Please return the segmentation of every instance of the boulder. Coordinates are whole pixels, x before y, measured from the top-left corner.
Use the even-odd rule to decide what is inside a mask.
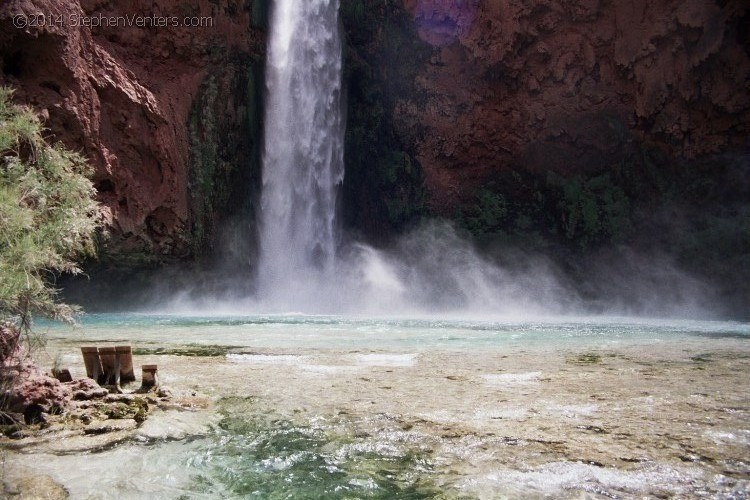
[[[86,401],[103,398],[109,394],[107,389],[103,388],[94,380],[87,378],[81,378],[65,384],[65,386],[71,391],[73,400],[78,401]]]
[[[9,410],[26,414],[28,408],[37,408],[41,411],[47,413],[63,410],[69,406],[72,394],[70,389],[56,379],[45,375],[35,374],[26,374],[10,391]]]

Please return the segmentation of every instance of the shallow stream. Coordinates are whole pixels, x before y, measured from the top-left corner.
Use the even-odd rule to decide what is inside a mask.
[[[195,317],[160,315],[87,315],[80,330],[48,326],[47,362],[57,359],[77,376],[84,376],[80,345],[132,344],[136,364],[157,363],[162,382],[178,394],[205,396],[207,409],[158,411],[127,440],[101,448],[76,441],[48,443],[6,453],[6,461],[51,475],[76,498],[577,498],[610,498],[658,496],[746,498],[750,483],[750,325],[742,323],[591,318],[554,318],[536,322],[353,318],[297,315],[226,317]]]

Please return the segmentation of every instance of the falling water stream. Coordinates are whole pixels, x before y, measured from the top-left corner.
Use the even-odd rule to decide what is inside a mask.
[[[339,0],[278,0],[275,5],[269,36],[267,68],[267,90],[260,230],[259,291],[265,301],[293,300],[299,283],[316,284],[328,280],[334,271],[337,238],[336,229],[336,211],[337,191],[344,174],[343,154],[344,118],[342,98],[342,45],[338,20]]]
[[[343,49],[338,0],[278,0],[273,7],[268,40],[262,186],[259,216],[259,252],[254,296],[248,297],[241,292],[227,300],[209,297],[198,304],[178,297],[169,308],[174,311],[196,310],[231,313],[290,313],[364,315],[505,317],[582,312],[578,295],[543,258],[526,254],[500,265],[479,252],[446,222],[428,222],[397,239],[388,249],[376,248],[340,235],[337,219],[337,195],[344,178],[345,94],[342,87]],[[622,313],[632,306],[640,313],[695,310],[698,286],[670,267],[656,263],[650,269],[639,268],[639,273],[654,277],[644,286],[636,285],[643,293],[625,295],[629,300],[611,300],[617,311],[593,304],[598,312]],[[616,291],[630,289],[628,282],[617,283]]]

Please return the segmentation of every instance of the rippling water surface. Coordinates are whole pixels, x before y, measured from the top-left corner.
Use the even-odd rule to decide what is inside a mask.
[[[110,340],[115,333],[132,342],[154,342],[172,344],[184,343],[274,347],[363,348],[414,348],[419,349],[488,347],[512,344],[541,344],[550,348],[577,343],[584,346],[622,342],[675,341],[681,338],[750,338],[750,326],[746,323],[710,321],[644,320],[625,318],[552,318],[542,321],[511,321],[392,318],[359,318],[332,316],[312,316],[295,314],[221,317],[133,314],[95,314],[82,317],[81,338]],[[51,336],[62,330],[53,327]],[[70,337],[71,333],[65,330],[64,337]]]
[[[79,345],[127,342],[133,345],[137,363],[158,362],[163,380],[176,391],[202,393],[212,400],[209,410],[156,412],[129,441],[85,453],[31,448],[15,458],[54,476],[77,498],[142,498],[452,498],[617,497],[660,495],[732,497],[747,492],[750,475],[750,325],[744,323],[596,318],[553,318],[539,322],[410,318],[393,319],[295,315],[222,317],[122,314],[84,316],[81,329],[47,326],[50,353],[79,371]]]

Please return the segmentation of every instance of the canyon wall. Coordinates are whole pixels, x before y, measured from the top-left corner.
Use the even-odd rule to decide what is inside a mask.
[[[405,99],[398,102],[394,113],[398,130],[407,135],[425,172],[434,207],[441,209],[493,175],[494,171],[514,164],[535,172],[551,170],[564,175],[607,168],[618,159],[613,152],[624,134],[630,139],[655,145],[674,158],[690,160],[731,151],[747,151],[750,119],[750,11],[744,1],[576,0],[572,1],[472,0],[405,0],[419,37],[433,48],[429,59],[419,69],[415,80],[421,101]]]
[[[15,0],[4,2],[0,11],[0,54],[2,58],[1,84],[15,87],[15,100],[31,105],[43,116],[50,139],[82,152],[95,167],[95,180],[109,236],[101,241],[105,259],[133,264],[159,260],[162,256],[185,257],[202,253],[217,238],[215,221],[239,209],[229,201],[234,188],[249,179],[250,164],[257,163],[260,93],[258,78],[262,80],[265,10],[261,1],[223,1],[191,3],[174,1],[112,0]]]
[[[726,153],[747,153],[750,118],[750,12],[744,1],[638,1],[404,0],[405,15],[399,13],[400,2],[354,0],[344,6],[344,20],[353,43],[349,61],[375,83],[390,126],[422,168],[431,211],[447,215],[500,172],[514,168],[533,174],[555,173],[567,177],[580,173],[605,171],[622,160],[633,141],[656,149],[669,163],[688,162]]]
[[[664,256],[675,265],[716,285],[722,298],[745,312],[750,296],[750,87],[750,9],[742,0],[707,1],[605,0],[353,0],[342,3],[342,18],[348,36],[347,67],[349,98],[347,141],[347,175],[344,182],[345,223],[378,242],[427,214],[449,218],[488,248],[518,247],[551,256],[581,282],[596,258],[628,247],[641,255]]]
[[[557,255],[565,262],[583,261],[600,248],[626,245],[668,252],[684,267],[715,279],[729,296],[747,296],[750,264],[750,129],[750,9],[742,0],[341,0],[341,20],[347,43],[345,73],[348,96],[345,177],[340,208],[346,228],[380,245],[426,216],[446,216],[486,245],[510,245]],[[29,104],[42,114],[51,138],[85,154],[96,168],[95,180],[110,235],[102,242],[103,262],[120,262],[125,267],[227,252],[252,263],[254,207],[259,185],[266,2],[262,0],[217,0],[188,3],[174,0],[12,0],[0,6],[0,83],[16,87],[16,101]],[[210,27],[171,26],[103,25],[102,16],[211,18]],[[48,17],[45,26],[15,26],[17,15],[28,21],[41,13]],[[71,16],[89,16],[95,26],[71,26]]]

